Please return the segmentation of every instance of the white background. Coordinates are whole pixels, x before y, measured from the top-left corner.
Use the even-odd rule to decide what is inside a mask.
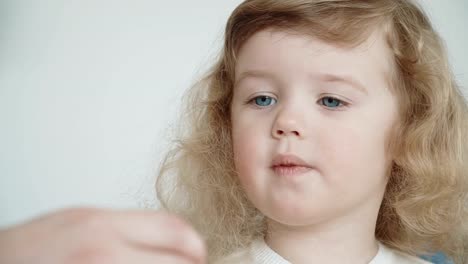
[[[116,208],[134,208],[154,204],[153,178],[163,150],[168,146],[169,129],[173,125],[183,92],[209,65],[221,47],[224,27],[228,17],[240,0],[200,0],[196,1],[128,0],[45,0],[41,1],[11,0],[0,0],[0,226],[7,226],[62,207],[83,205]],[[461,86],[468,87],[468,53],[464,50],[468,45],[468,0],[449,1],[425,0],[423,3],[437,28],[446,40],[453,67]]]

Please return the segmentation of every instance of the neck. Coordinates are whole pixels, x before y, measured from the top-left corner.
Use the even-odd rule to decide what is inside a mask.
[[[378,212],[378,207],[377,210],[366,210],[367,213],[360,211],[349,215],[308,226],[290,226],[282,224],[270,219],[267,221],[268,231],[265,241],[273,250],[292,263],[368,263],[374,258],[378,251],[378,243],[375,237],[375,232],[377,213],[370,216],[368,212]]]

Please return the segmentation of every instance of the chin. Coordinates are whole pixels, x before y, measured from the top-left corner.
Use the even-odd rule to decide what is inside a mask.
[[[266,217],[274,222],[282,225],[293,226],[297,227],[311,225],[325,220],[326,212],[322,212],[316,208],[308,208],[280,207],[283,209],[277,208],[273,210],[269,210],[265,214]]]

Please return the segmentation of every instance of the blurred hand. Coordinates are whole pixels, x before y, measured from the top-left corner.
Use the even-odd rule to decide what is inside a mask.
[[[0,264],[62,264],[127,263],[144,264],[149,263],[186,264],[205,263],[205,248],[201,238],[190,225],[176,216],[161,212],[137,210],[119,210],[84,208],[77,208],[58,211],[35,219],[29,222],[0,231]]]

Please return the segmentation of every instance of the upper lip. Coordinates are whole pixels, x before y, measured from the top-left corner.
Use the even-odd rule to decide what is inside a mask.
[[[273,161],[272,167],[283,166],[293,166],[312,167],[300,158],[294,155],[290,154],[280,154],[275,157]]]

